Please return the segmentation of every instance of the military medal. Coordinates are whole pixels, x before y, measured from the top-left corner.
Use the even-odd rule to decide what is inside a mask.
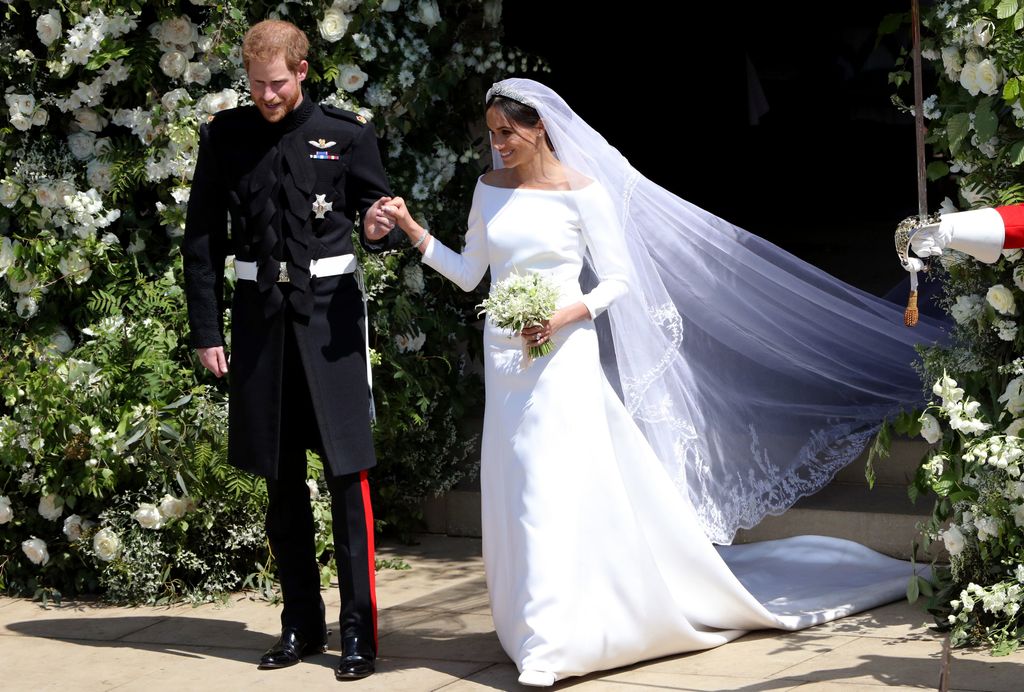
[[[318,150],[309,155],[311,159],[320,160],[339,160],[341,156],[334,154],[329,154],[326,150],[336,145],[338,143],[334,141],[328,141],[323,138],[319,138],[318,140],[308,140],[308,143]]]
[[[327,194],[317,194],[315,200],[312,204],[312,210],[315,214],[315,218],[324,220],[326,212],[333,211],[333,202],[327,202],[325,198]]]

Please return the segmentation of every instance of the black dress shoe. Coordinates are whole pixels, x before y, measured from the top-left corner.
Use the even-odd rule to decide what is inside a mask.
[[[282,668],[296,664],[304,657],[324,652],[327,648],[327,641],[326,636],[316,641],[311,641],[296,628],[287,627],[282,630],[280,638],[261,658],[258,668],[262,670]]]
[[[344,637],[342,644],[342,655],[335,672],[336,679],[341,680],[357,679],[364,678],[374,673],[375,669],[375,656],[371,646],[365,643],[365,639],[356,636]]]

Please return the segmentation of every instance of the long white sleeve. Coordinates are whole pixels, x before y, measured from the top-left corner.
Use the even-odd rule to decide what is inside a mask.
[[[606,310],[616,299],[629,292],[627,264],[628,256],[617,211],[606,191],[600,184],[594,183],[576,192],[583,234],[600,283],[581,298],[593,319]]]
[[[488,267],[488,252],[485,225],[482,216],[479,199],[480,189],[478,184],[468,218],[468,227],[465,237],[465,246],[461,253],[456,253],[435,238],[431,238],[427,249],[422,256],[422,262],[437,271],[468,293],[478,286]]]

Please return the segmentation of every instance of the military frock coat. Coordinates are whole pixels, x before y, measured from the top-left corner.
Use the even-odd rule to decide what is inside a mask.
[[[306,95],[299,106],[278,123],[268,123],[253,105],[223,111],[200,129],[200,145],[188,206],[182,251],[192,345],[197,348],[223,345],[223,287],[226,256],[258,263],[257,281],[237,280],[232,300],[229,381],[229,461],[238,468],[276,479],[280,446],[286,435],[312,436],[307,445],[325,453],[325,467],[334,475],[358,472],[374,465],[361,294],[353,274],[311,278],[309,261],[353,253],[352,232],[357,213],[363,214],[380,196],[390,196],[374,130],[364,119],[346,111],[318,105]],[[293,331],[303,367],[292,370],[305,373],[316,419],[298,430],[281,428],[286,328]],[[359,229],[361,244],[371,252],[397,247],[402,238],[397,229],[378,243],[370,243]],[[283,264],[290,281],[280,282]]]

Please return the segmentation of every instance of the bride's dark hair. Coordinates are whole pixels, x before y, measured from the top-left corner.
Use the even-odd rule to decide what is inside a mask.
[[[486,103],[486,110],[495,107],[511,124],[534,128],[541,122],[541,117],[536,109],[513,99],[499,95],[494,95]],[[555,151],[550,139],[545,129],[545,141],[550,150]]]

